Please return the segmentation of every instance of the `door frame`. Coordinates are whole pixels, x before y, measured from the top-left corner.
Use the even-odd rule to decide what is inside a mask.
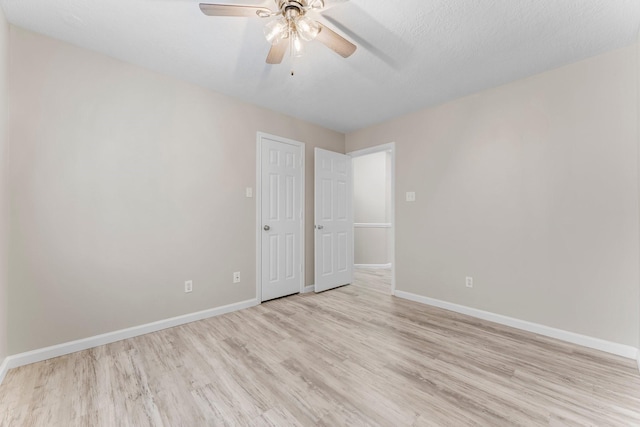
[[[300,278],[300,293],[304,293],[305,273],[305,154],[306,152],[305,143],[290,139],[258,131],[256,138],[256,189],[255,193],[256,205],[256,270],[255,274],[256,278],[256,299],[258,303],[262,303],[262,238],[264,234],[262,231],[262,138],[268,138],[286,144],[295,146],[300,149],[301,167],[301,178],[300,193],[301,209],[300,240],[299,244],[301,265]]]
[[[395,142],[388,143],[346,153],[353,158],[381,152],[390,152],[391,157],[390,161],[391,165],[390,171],[391,177],[390,215],[391,231],[391,241],[389,242],[391,255],[391,294],[395,296],[396,288],[396,255],[395,246],[396,226],[395,222],[396,192],[395,188],[396,186],[396,146]],[[355,250],[355,229],[354,231],[354,252]]]

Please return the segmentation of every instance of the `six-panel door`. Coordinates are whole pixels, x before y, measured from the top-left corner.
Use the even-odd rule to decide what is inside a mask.
[[[299,292],[301,288],[301,232],[302,216],[301,194],[302,170],[301,147],[267,138],[262,136],[261,145],[262,192],[261,198],[262,233],[262,301],[284,296]]]
[[[353,220],[352,195],[351,157],[322,149],[316,148],[315,153],[315,291],[319,292],[351,283],[353,279]]]

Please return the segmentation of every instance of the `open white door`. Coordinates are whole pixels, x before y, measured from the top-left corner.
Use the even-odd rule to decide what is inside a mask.
[[[351,283],[353,279],[353,226],[351,157],[341,154],[321,149],[315,147],[315,292],[320,292],[340,286]]]

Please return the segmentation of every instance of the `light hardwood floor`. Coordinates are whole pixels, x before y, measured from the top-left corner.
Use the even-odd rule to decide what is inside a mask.
[[[389,296],[362,281],[377,280],[365,272],[359,272],[360,283],[319,294],[299,295],[266,303],[250,309],[158,332],[12,370],[0,388],[0,426],[128,426],[307,425],[335,426],[380,425],[386,426],[547,425],[640,425],[640,377],[632,361]]]
[[[362,287],[388,295],[392,295],[391,268],[361,268],[363,267],[354,269],[354,285]]]

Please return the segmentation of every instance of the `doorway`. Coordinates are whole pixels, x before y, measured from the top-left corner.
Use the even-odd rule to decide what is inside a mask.
[[[256,253],[257,266],[256,275],[256,297],[260,302],[302,292],[304,284],[304,171],[305,167],[304,158],[305,147],[304,143],[263,133],[257,133],[257,180],[256,203],[257,208]]]
[[[393,295],[395,291],[395,192],[395,143],[390,143],[349,153],[353,160],[353,195],[354,217],[354,252],[355,282],[362,286],[384,293]]]

